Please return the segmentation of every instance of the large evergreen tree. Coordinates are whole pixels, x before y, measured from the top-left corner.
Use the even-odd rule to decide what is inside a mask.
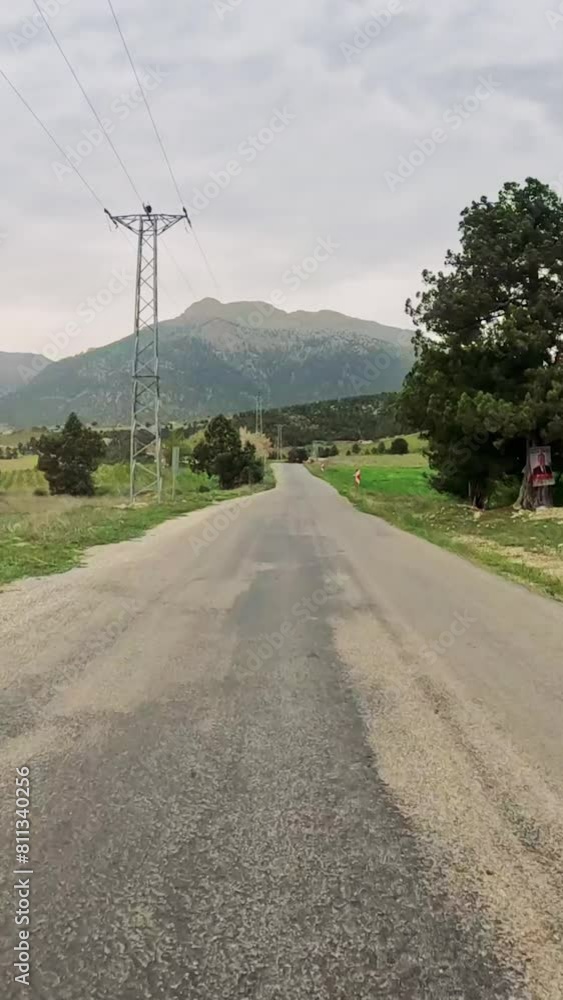
[[[243,483],[256,483],[263,479],[264,471],[262,462],[257,458],[255,445],[247,441],[243,449],[239,431],[233,422],[221,414],[209,421],[204,433],[204,439],[195,446],[190,462],[193,470],[217,476],[223,489],[231,489]]]
[[[38,469],[43,472],[47,480],[51,494],[67,494],[75,496],[89,496],[94,494],[94,485],[93,476],[105,451],[105,446],[101,434],[84,426],[75,413],[71,413],[63,429],[59,432],[42,435],[37,444],[37,448],[39,456]]]
[[[549,187],[532,178],[522,185],[507,182],[494,202],[484,196],[463,211],[460,224],[461,244],[460,252],[447,251],[445,272],[423,272],[424,291],[406,305],[415,326],[416,363],[405,384],[402,406],[405,417],[427,431],[430,462],[437,486],[462,495],[486,495],[493,484],[505,475],[520,475],[525,467],[528,445],[552,444],[556,469],[562,467],[563,413],[563,203]],[[533,506],[536,499],[525,472],[522,499],[526,506]]]

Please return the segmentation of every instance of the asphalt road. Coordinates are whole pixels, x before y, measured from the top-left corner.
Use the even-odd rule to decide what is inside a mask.
[[[0,929],[3,997],[45,1000],[235,1000],[396,1000],[554,1000],[563,996],[563,662],[563,606],[544,600],[355,510],[303,468],[282,467],[277,490],[167,523],[140,540],[95,550],[84,567],[55,578],[23,582],[0,593],[0,843],[4,865]],[[32,988],[14,982],[14,768],[24,764],[31,768],[32,864]]]

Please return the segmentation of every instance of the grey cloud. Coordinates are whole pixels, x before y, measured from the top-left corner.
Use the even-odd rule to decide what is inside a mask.
[[[287,0],[279,5],[243,0],[220,20],[211,0],[189,5],[179,0],[119,0],[120,18],[139,66],[158,65],[168,74],[150,100],[187,200],[214,172],[223,170],[245,138],[264,126],[276,107],[288,105],[296,120],[239,173],[199,216],[196,224],[227,298],[266,298],[286,268],[304,256],[319,235],[334,237],[342,247],[289,304],[287,308],[332,308],[403,325],[403,299],[417,290],[421,268],[440,266],[446,247],[455,243],[459,212],[472,198],[494,193],[504,180],[533,174],[555,180],[563,167],[558,101],[558,60],[563,34],[547,26],[544,11],[508,0],[404,0],[405,9],[351,65],[338,48],[385,0],[344,4],[339,0]],[[71,317],[78,302],[104,285],[112,268],[129,260],[133,249],[107,229],[105,218],[74,176],[58,181],[51,168],[57,154],[1,80],[0,101],[4,138],[0,228],[8,234],[2,248],[4,325],[0,348],[37,350],[52,330]],[[6,39],[18,19],[4,9],[0,14],[0,45],[3,65],[63,143],[74,147],[93,122],[55,47],[44,31],[15,54]],[[70,0],[52,22],[102,115],[108,114],[113,100],[133,85],[131,74],[105,6]],[[112,136],[145,198],[169,211],[178,201],[141,106],[116,124]],[[474,114],[392,194],[384,176],[440,123],[447,108],[471,92],[480,74],[499,73],[503,90]],[[100,145],[79,166],[112,211],[133,210],[132,194],[109,149]],[[125,295],[75,347],[76,351],[129,332],[132,305]],[[170,243],[201,296],[212,292],[193,242],[180,230]],[[189,304],[185,283],[163,254],[164,313]]]

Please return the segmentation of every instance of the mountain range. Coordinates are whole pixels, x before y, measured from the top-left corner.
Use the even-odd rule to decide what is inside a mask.
[[[262,302],[221,303],[211,298],[194,303],[181,316],[160,323],[160,364],[163,419],[180,420],[204,417],[221,411],[231,413],[250,409],[257,394],[262,393],[265,408],[397,390],[413,362],[410,332],[330,311],[288,313]],[[23,383],[19,370],[31,370],[33,355],[0,354],[0,423],[16,427],[60,424],[72,409],[84,420],[110,426],[130,421],[132,336],[44,366],[34,378]]]
[[[33,365],[39,360],[41,356],[28,353],[18,353],[4,352],[0,351],[0,398],[9,393],[16,391],[22,384],[21,371],[34,372]]]

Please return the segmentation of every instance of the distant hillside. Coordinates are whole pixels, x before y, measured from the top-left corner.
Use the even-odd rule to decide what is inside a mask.
[[[296,312],[289,314],[260,302],[223,304],[211,298],[191,305],[180,317],[161,323],[161,366],[163,415],[166,420],[188,419],[248,409],[259,391],[267,407],[399,389],[413,359],[407,332],[327,311],[315,313]],[[129,422],[132,337],[115,343],[47,366],[34,381],[0,400],[0,422],[20,426],[61,423],[73,408],[83,419],[109,425]]]
[[[36,374],[33,364],[40,360],[45,361],[38,355],[27,353],[10,353],[0,351],[0,396],[13,392],[21,388],[27,381],[31,381]]]
[[[283,439],[287,446],[306,446],[314,441],[359,440],[373,440],[406,432],[409,428],[402,425],[395,412],[397,393],[383,393],[381,394],[339,399],[268,410],[263,413],[264,433],[275,443],[277,424],[283,424]],[[255,426],[255,410],[236,414],[234,419],[237,424],[253,430]]]

